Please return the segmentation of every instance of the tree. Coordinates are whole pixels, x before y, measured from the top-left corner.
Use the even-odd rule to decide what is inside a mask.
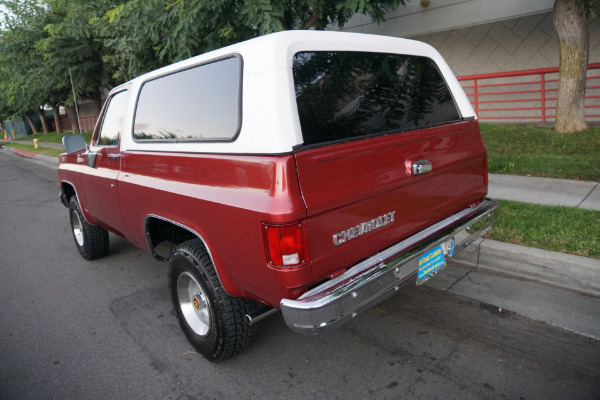
[[[100,110],[102,92],[120,83],[111,78],[114,72],[106,70],[104,40],[99,35],[98,27],[90,23],[91,19],[101,16],[124,0],[71,1],[67,0],[0,0],[0,4],[6,12],[2,13],[0,36],[0,87],[4,93],[5,102],[4,107],[10,112],[9,116],[22,115],[30,124],[34,133],[36,128],[28,114],[36,111],[40,117],[45,133],[48,129],[43,113],[43,107],[49,106],[54,108],[54,117],[58,131],[60,126],[56,110],[61,106],[74,110],[74,96],[78,99],[85,98],[92,100],[98,116]],[[76,118],[71,118],[73,132],[79,131]],[[73,88],[70,79],[71,72],[73,76]]]
[[[365,13],[378,22],[383,21],[386,12],[399,5],[405,0],[127,0],[0,0],[1,10],[7,10],[0,21],[0,90],[3,100],[2,109],[6,116],[27,115],[34,112],[42,114],[42,107],[53,107],[57,129],[61,128],[55,111],[60,105],[73,110],[74,98],[87,98],[93,101],[99,113],[102,92],[147,71],[221,47],[275,31],[295,29],[323,29],[330,25],[343,26],[354,13]],[[76,118],[72,118],[74,131],[78,131]],[[70,73],[73,77],[73,89],[71,85]]]
[[[77,98],[86,98],[92,101],[98,116],[102,103],[102,89],[109,89],[119,83],[112,78],[113,72],[108,70],[109,66],[105,63],[106,49],[99,27],[89,22],[105,13],[123,1],[115,0],[77,1],[61,0],[46,0],[48,13],[52,16],[51,21],[46,24],[44,28],[47,33],[47,37],[37,42],[37,47],[42,53],[50,74],[55,76],[56,82],[60,82],[59,87],[54,88],[62,93],[63,101],[72,97],[69,74],[72,74],[74,90]],[[73,102],[66,100],[66,106],[72,106]]]
[[[330,25],[343,26],[354,13],[362,13],[370,16],[377,22],[383,21],[386,13],[400,4],[404,4],[404,0],[258,0],[250,2],[242,0],[130,0],[106,13],[102,19],[95,19],[94,24],[104,27],[103,33],[107,37],[106,44],[110,51],[105,59],[115,70],[115,78],[127,80],[140,74],[177,61],[231,44],[276,31],[298,29],[323,29]]]
[[[10,1],[2,1],[2,5],[10,12],[4,15],[3,25],[4,29],[0,38],[0,89],[3,95],[3,107],[8,116],[23,116],[29,124],[33,132],[37,134],[37,128],[29,114],[37,111],[43,98],[46,85],[43,74],[41,74],[39,68],[41,56],[35,47],[36,42],[44,36],[44,29],[45,22],[43,9],[37,1],[33,0],[18,1],[12,0]]]
[[[587,128],[585,117],[585,100],[587,65],[589,58],[589,37],[587,21],[591,4],[591,0],[556,0],[554,6],[553,19],[559,40],[560,59],[559,64],[560,68],[556,111],[555,128],[558,132],[576,132]]]

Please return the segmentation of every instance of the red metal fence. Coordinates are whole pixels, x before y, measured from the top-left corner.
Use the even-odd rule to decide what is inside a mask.
[[[552,68],[536,69],[464,76],[458,77],[476,112],[481,120],[512,121],[538,121],[544,123],[555,118],[559,67]],[[588,65],[588,72],[586,90],[586,120],[600,120],[600,63],[593,63]]]

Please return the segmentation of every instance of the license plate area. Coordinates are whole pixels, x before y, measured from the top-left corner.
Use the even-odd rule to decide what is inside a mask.
[[[453,239],[446,243],[440,244],[422,254],[418,259],[418,264],[417,285],[421,285],[428,281],[432,277],[447,267],[445,256],[446,255],[451,257],[454,249],[454,241]]]

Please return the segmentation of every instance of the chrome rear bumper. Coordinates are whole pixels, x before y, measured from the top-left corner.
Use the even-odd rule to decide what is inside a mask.
[[[494,211],[499,205],[495,202],[486,198],[481,204],[463,210],[388,248],[350,268],[341,275],[310,290],[296,300],[282,299],[280,306],[287,325],[294,331],[301,333],[323,333],[337,328],[363,312],[377,305],[395,293],[402,285],[416,282],[419,256],[429,250],[454,238],[455,246],[454,255],[459,252],[474,241],[491,230]]]

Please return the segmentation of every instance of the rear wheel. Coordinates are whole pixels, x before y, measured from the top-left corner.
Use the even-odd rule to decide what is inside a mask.
[[[201,241],[196,238],[179,245],[171,255],[169,273],[169,287],[172,300],[180,326],[190,342],[196,349],[201,354],[211,361],[221,361],[229,358],[239,353],[250,344],[254,333],[254,328],[247,325],[244,320],[244,316],[257,308],[256,302],[246,299],[234,297],[226,293],[221,284],[213,264]]]
[[[90,260],[104,256],[108,253],[109,243],[109,236],[107,231],[98,226],[87,223],[83,216],[76,195],[70,198],[69,207],[70,222],[75,243],[79,252],[83,258]]]

